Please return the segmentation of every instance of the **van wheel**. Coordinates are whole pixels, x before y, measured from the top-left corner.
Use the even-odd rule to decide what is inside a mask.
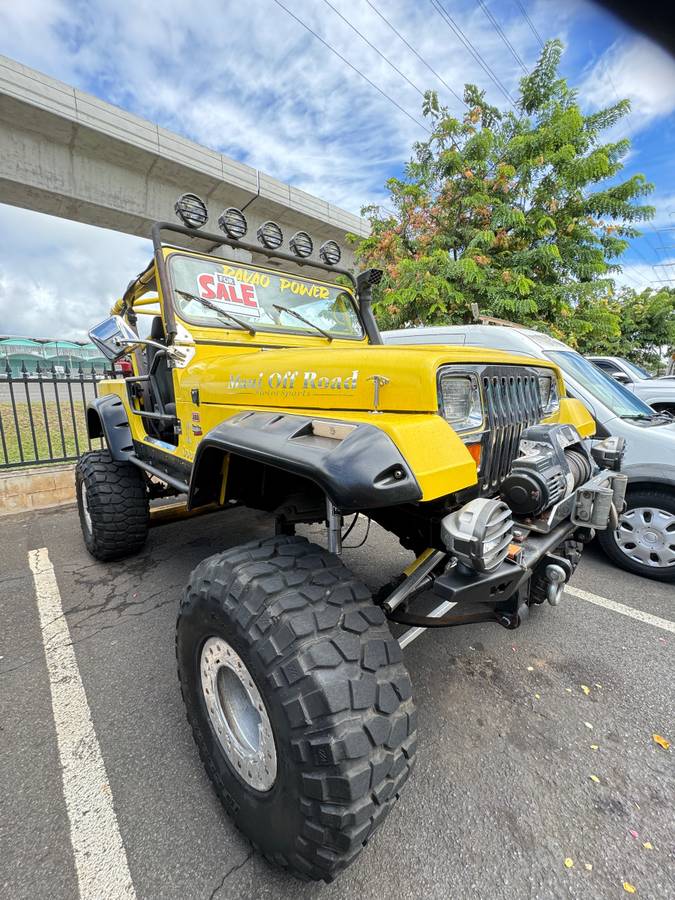
[[[409,680],[397,641],[393,639],[381,610],[373,605],[369,592],[334,555],[298,536],[279,536],[242,545],[207,559],[194,570],[180,607],[176,633],[178,673],[188,718],[203,763],[228,814],[266,858],[304,879],[329,881],[354,860],[394,804],[412,766],[416,742],[416,717]]]
[[[675,496],[664,491],[649,489],[629,490],[626,499],[626,509],[619,519],[619,527],[616,531],[606,530],[598,532],[598,540],[605,553],[619,566],[633,573],[657,580],[675,582]]]
[[[78,510],[85,545],[92,556],[103,561],[130,556],[142,548],[147,538],[149,523],[149,503],[146,481],[142,472],[131,463],[113,460],[108,450],[87,452],[78,459],[75,472]]]

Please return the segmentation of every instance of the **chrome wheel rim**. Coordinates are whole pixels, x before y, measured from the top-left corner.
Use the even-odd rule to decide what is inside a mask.
[[[201,651],[200,668],[202,692],[211,724],[221,748],[235,771],[250,787],[261,792],[269,790],[275,782],[277,771],[277,756],[271,724],[264,703],[252,676],[241,658],[226,640],[220,637],[211,637],[205,643]]]
[[[615,534],[618,547],[628,558],[640,564],[655,568],[667,568],[675,565],[675,514],[663,509],[651,507],[637,507],[628,510],[621,515],[618,529]]]
[[[86,486],[83,481],[81,484],[81,488],[82,510],[86,528],[90,534],[92,531],[92,524],[90,510],[89,511],[88,495]]]

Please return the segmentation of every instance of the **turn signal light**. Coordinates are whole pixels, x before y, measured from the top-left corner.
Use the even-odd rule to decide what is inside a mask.
[[[481,442],[475,442],[477,443],[467,444],[467,449],[474,460],[476,464],[477,468],[480,468],[482,448]]]

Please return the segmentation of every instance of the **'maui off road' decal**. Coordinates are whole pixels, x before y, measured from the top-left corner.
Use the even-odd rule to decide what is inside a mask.
[[[198,275],[199,296],[205,299],[222,303],[224,311],[243,314],[256,318],[260,316],[260,308],[255,286],[239,280],[232,276],[218,273],[207,272]]]
[[[228,390],[253,390],[261,392],[272,390],[305,391],[310,390],[356,390],[359,374],[359,370],[353,370],[349,375],[322,375],[314,371],[301,372],[296,370],[283,372],[260,373],[256,376],[244,376],[237,374],[231,374],[226,384]]]

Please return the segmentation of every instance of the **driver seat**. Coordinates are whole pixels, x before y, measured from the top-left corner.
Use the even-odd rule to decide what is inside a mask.
[[[153,374],[153,381],[151,389],[151,395],[156,391],[159,398],[151,396],[151,401],[154,412],[158,410],[157,398],[164,410],[168,415],[176,416],[176,406],[172,373],[164,354],[157,356],[160,352],[159,348],[149,345],[147,349],[147,356],[148,374]],[[152,319],[149,339],[166,345],[166,336],[161,316],[156,316]],[[161,423],[162,430],[166,430],[166,424]]]

